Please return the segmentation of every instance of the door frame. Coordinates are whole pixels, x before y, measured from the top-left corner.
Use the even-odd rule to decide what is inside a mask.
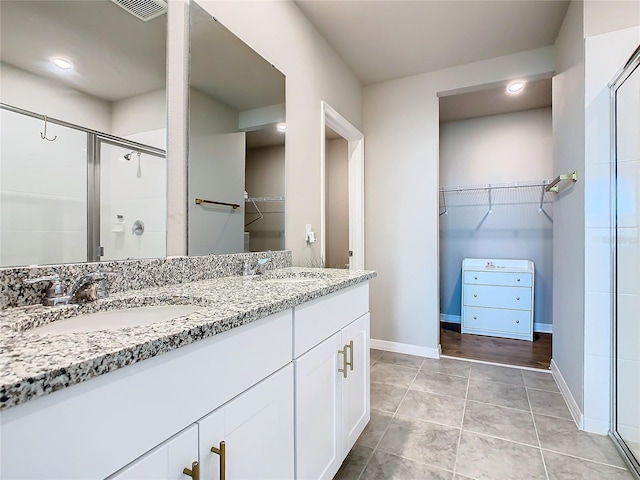
[[[611,357],[610,372],[611,378],[610,385],[611,389],[610,394],[610,427],[609,436],[613,441],[614,445],[625,461],[631,472],[637,476],[640,472],[640,460],[627,444],[626,441],[618,431],[618,407],[617,403],[618,393],[618,344],[617,340],[618,332],[618,306],[617,302],[618,292],[618,248],[617,193],[617,169],[618,165],[617,150],[617,90],[630,76],[640,70],[640,45],[609,84],[610,104],[610,156],[611,168],[610,172],[611,224],[611,321]]]
[[[349,270],[361,270],[365,268],[364,202],[364,134],[360,131],[341,115],[325,101],[321,101],[321,196],[321,217],[320,250],[321,257],[326,260],[326,170],[325,146],[326,142],[326,126],[331,128],[348,142],[348,177],[349,205],[349,249],[354,253],[349,258]]]

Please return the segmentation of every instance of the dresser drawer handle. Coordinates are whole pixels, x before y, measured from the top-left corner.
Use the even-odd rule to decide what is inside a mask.
[[[522,280],[519,278],[517,278],[517,281],[519,282]]]
[[[519,324],[519,320],[516,320],[516,324]]]
[[[477,318],[477,316],[474,316],[473,319],[476,320]]]
[[[478,279],[477,275],[475,278],[474,276],[474,280],[477,280]]]
[[[520,297],[516,297],[516,300],[519,301],[520,299]]]
[[[474,298],[477,298],[477,294],[474,294]]]

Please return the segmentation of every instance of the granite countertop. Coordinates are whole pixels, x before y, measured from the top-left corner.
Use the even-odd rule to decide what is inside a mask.
[[[249,277],[234,276],[174,285],[114,293],[106,299],[86,304],[51,307],[39,305],[11,308],[0,311],[0,410],[8,408],[87,380],[97,376],[192,343],[348,287],[375,278],[376,272],[290,267],[270,271],[264,275]],[[41,335],[32,331],[35,327],[81,314],[152,305],[194,305],[203,307],[196,312],[167,321],[147,325],[89,332]],[[313,279],[307,282],[281,283],[268,280],[285,277],[304,277]]]

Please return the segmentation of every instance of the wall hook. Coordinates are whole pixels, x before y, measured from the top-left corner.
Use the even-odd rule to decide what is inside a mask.
[[[56,135],[52,138],[48,138],[47,135],[47,122],[48,124],[47,116],[45,115],[43,116],[44,120],[44,132],[40,132],[41,138],[44,140],[50,141],[51,142],[56,140],[57,139],[57,135]]]

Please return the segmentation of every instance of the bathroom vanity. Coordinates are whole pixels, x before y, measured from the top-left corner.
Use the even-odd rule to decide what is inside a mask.
[[[534,272],[534,263],[528,260],[478,259],[463,259],[462,270],[462,333],[468,333],[533,341]]]
[[[369,282],[376,272],[321,269],[281,268],[260,276],[247,277],[235,276],[114,293],[107,299],[87,305],[86,311],[190,303],[203,308],[164,322],[78,333],[38,334],[35,326],[79,313],[77,304],[66,308],[37,306],[11,308],[0,311],[2,384],[0,403],[2,478],[111,478],[115,479],[166,478],[275,478],[332,478],[369,420]]]

